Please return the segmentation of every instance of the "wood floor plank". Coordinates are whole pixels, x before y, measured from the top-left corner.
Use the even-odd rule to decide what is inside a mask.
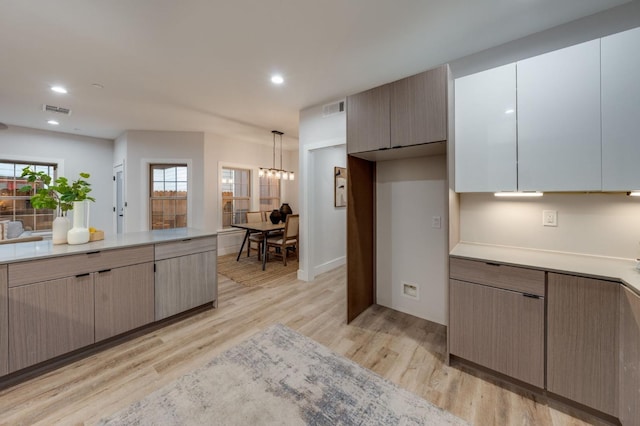
[[[372,306],[350,324],[346,325],[346,269],[342,267],[321,275],[312,283],[299,282],[293,273],[275,280],[266,280],[253,286],[241,285],[223,276],[219,276],[219,308],[201,312],[84,358],[55,370],[0,391],[0,424],[91,424],[141,398],[186,373],[203,365],[216,355],[275,323],[281,323],[311,338],[437,405],[475,424],[482,425],[586,425],[583,421],[518,392],[499,386],[482,374],[472,372],[467,367],[449,366],[445,364],[446,336],[445,327],[380,306]]]

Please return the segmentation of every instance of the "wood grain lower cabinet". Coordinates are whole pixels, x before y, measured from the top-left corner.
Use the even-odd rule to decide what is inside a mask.
[[[7,265],[1,265],[0,268],[0,376],[7,374],[9,366],[8,363],[8,290]]]
[[[9,288],[9,372],[13,372],[88,345],[94,343],[94,293],[93,278],[89,273],[81,276],[64,278]]]
[[[547,387],[549,391],[613,416],[618,416],[618,363],[619,349],[618,342],[619,283],[554,273],[549,273],[547,295]]]
[[[95,340],[99,341],[128,331],[150,323],[154,321],[154,274],[152,261],[141,264],[106,270],[95,273]]]
[[[156,262],[155,286],[155,319],[160,320],[190,309],[217,300],[217,251],[208,251],[198,253],[161,260]]]
[[[450,280],[450,308],[449,337],[450,353],[540,388],[544,388],[544,299],[539,297],[493,287],[454,280]]]
[[[640,426],[640,296],[626,288],[622,288],[620,297],[620,396],[619,419],[624,426]]]

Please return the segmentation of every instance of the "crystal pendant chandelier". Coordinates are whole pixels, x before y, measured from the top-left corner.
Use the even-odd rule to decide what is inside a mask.
[[[279,179],[288,180],[294,180],[295,176],[293,171],[289,171],[282,169],[282,137],[284,133],[276,130],[272,130],[273,138],[273,164],[272,168],[259,168],[259,177],[271,177]],[[280,168],[276,168],[276,135],[278,135],[280,140]]]

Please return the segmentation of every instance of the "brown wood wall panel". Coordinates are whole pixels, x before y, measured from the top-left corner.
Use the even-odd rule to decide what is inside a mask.
[[[203,238],[183,239],[185,240],[156,244],[155,247],[155,259],[160,260],[202,252],[216,250],[216,237],[201,237]]]
[[[620,348],[621,352],[620,379],[620,404],[619,417],[623,426],[640,426],[640,297],[632,291],[623,287],[620,296]]]
[[[347,150],[348,154],[390,148],[389,85],[387,84],[347,97]]]
[[[450,257],[450,277],[459,280],[482,284],[541,296],[545,296],[545,272],[541,270],[537,270],[511,266],[495,263],[470,260]]]
[[[99,341],[123,333],[154,321],[154,277],[153,262],[113,269],[95,274],[95,340]]]
[[[375,164],[352,156],[348,156],[348,172],[347,235],[347,322],[351,321],[375,302]]]
[[[17,287],[9,288],[9,371],[13,372],[88,345],[94,343],[94,287],[92,274],[79,277],[65,278]]]
[[[0,265],[0,376],[7,374],[9,369],[8,358],[8,290],[7,265]]]
[[[475,284],[451,280],[450,285],[451,308],[449,329],[451,354],[455,355],[538,387],[544,388],[544,299],[526,297],[521,293]]]
[[[449,76],[448,65],[443,66],[391,83],[390,98],[390,141],[392,147],[406,146],[447,140],[448,123],[447,118],[447,89]]]
[[[9,287],[13,287],[37,282],[93,272],[113,268],[153,261],[154,257],[153,245],[140,246],[107,250],[49,258],[45,259],[14,263],[9,265]]]
[[[618,331],[619,293],[620,287],[618,283],[554,273],[548,273],[547,305],[547,390],[613,416],[618,416],[618,364],[619,350]]]

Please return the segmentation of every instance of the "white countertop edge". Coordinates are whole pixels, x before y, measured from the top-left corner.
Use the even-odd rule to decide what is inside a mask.
[[[466,242],[460,242],[450,252],[451,256],[480,260],[498,262],[515,266],[528,267],[553,272],[574,274],[594,278],[620,282],[640,295],[640,270],[636,269],[637,263],[635,259],[629,259],[545,250],[506,246]]]
[[[0,245],[0,265],[24,261],[75,254],[79,254],[93,251],[113,249],[173,241],[184,239],[212,236],[217,236],[216,231],[206,231],[193,228],[175,228],[177,229],[159,230],[127,233],[108,236],[103,240],[74,245],[63,244],[59,245],[53,245],[51,240],[47,240]]]

